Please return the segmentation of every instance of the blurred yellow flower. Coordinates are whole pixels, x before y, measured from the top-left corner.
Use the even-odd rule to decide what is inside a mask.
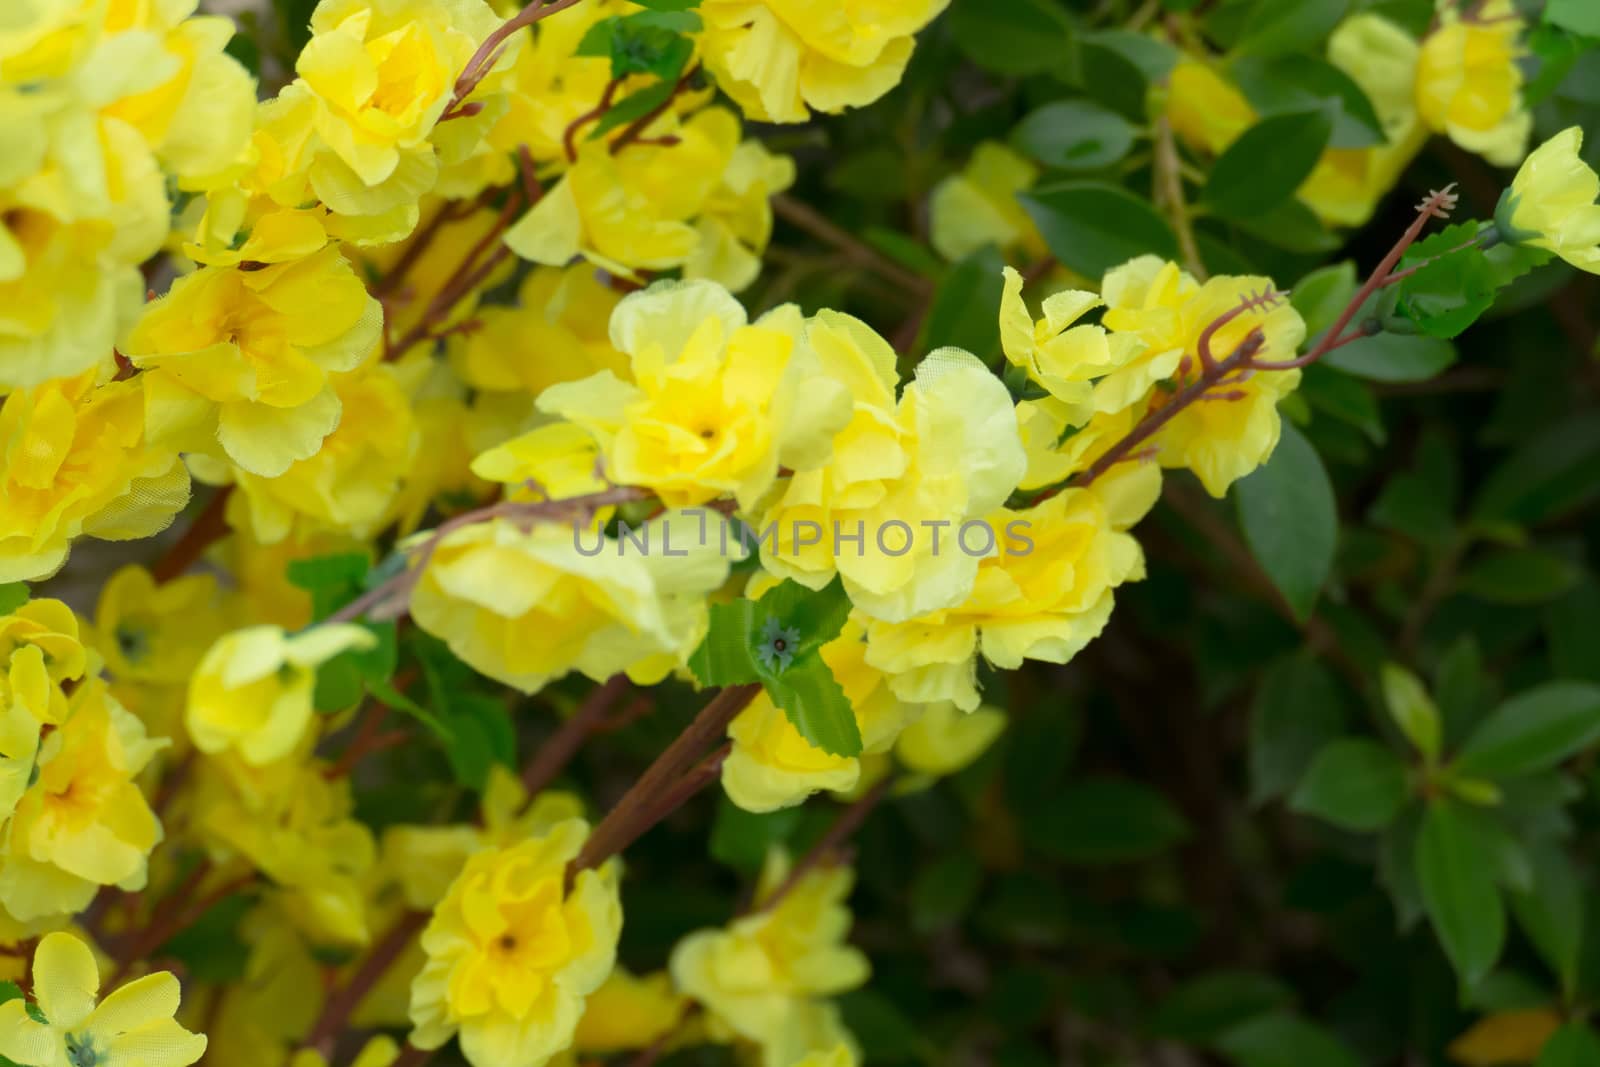
[[[1416,72],[1416,106],[1423,120],[1436,131],[1446,133],[1456,143],[1499,166],[1512,166],[1524,155],[1533,117],[1520,98],[1523,77],[1518,61],[1524,51],[1518,40],[1525,26],[1512,0],[1485,0],[1466,14],[1455,4],[1440,4],[1438,15],[1441,24],[1421,41]]]
[[[1005,251],[1020,250],[1031,263],[1050,254],[1040,234],[1016,196],[1031,187],[1038,177],[1039,167],[999,141],[979,143],[962,171],[939,182],[930,197],[931,245],[948,260],[958,260],[990,243]]]
[[[202,752],[215,754],[233,747],[249,763],[261,765],[283,758],[297,746],[312,720],[317,668],[344,651],[372,648],[377,641],[369,630],[352,624],[319,625],[288,637],[281,628],[269,625],[249,627],[224,635],[209,648],[190,679],[185,721],[191,739]]]
[[[637,977],[619,965],[598,989],[590,995],[574,1035],[573,1048],[580,1053],[600,1054],[645,1049],[673,1032],[685,1015],[688,1000],[673,988],[671,977],[664,971]]]
[[[751,120],[791,123],[807,121],[811,109],[833,114],[872,103],[897,85],[916,44],[912,35],[924,29],[948,4],[949,0],[704,0],[698,9],[706,25],[699,39],[704,60],[722,90],[735,100]]]

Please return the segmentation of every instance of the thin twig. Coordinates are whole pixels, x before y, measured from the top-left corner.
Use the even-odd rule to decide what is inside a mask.
[[[179,539],[151,567],[151,574],[157,584],[164,584],[182,575],[198,560],[205,550],[228,532],[225,516],[226,504],[234,486],[230,485],[218,488]]]
[[[773,211],[781,218],[843,252],[856,264],[877,273],[912,294],[920,295],[932,291],[932,282],[908,270],[826,218],[808,204],[787,195],[780,195],[772,199]]]
[[[494,67],[503,53],[502,45],[520,30],[576,4],[581,0],[535,0],[516,15],[510,18],[487,37],[470,58],[457,80],[451,100],[438,121],[445,121],[462,115],[462,104]]]
[[[888,794],[895,781],[894,774],[887,774],[842,812],[829,829],[791,869],[783,882],[764,898],[755,903],[755,910],[766,910],[776,907],[799,883],[809,872],[828,863],[830,859],[861,827],[868,817]]]
[[[584,743],[596,730],[608,712],[626,692],[630,684],[626,675],[619,673],[592,690],[574,712],[540,747],[523,772],[522,780],[530,800],[549,786],[576,754]]]
[[[1181,257],[1187,270],[1200,281],[1205,281],[1208,275],[1199,251],[1189,214],[1181,177],[1181,164],[1171,124],[1167,116],[1163,115],[1156,120],[1153,176],[1156,203],[1165,205],[1167,215],[1176,236]]]
[[[330,1058],[337,1038],[360,1003],[404,952],[414,938],[419,935],[429,919],[429,914],[421,911],[406,911],[371,949],[348,982],[327,998],[321,1013],[309,1032],[303,1046],[314,1050]]]

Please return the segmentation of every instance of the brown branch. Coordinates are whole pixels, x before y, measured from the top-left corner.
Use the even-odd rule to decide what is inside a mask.
[[[491,33],[479,46],[456,81],[452,98],[439,120],[443,122],[463,115],[462,104],[497,63],[503,50],[502,46],[517,32],[543,19],[575,5],[581,0],[536,0]]]
[[[161,902],[147,927],[129,937],[117,955],[116,965],[108,985],[118,985],[131,971],[135,964],[199,920],[212,907],[225,898],[253,884],[256,876],[253,871],[227,881],[198,900],[183,906],[213,870],[209,860],[202,860],[190,874]]]
[[[625,693],[630,685],[627,675],[619,673],[592,690],[578,707],[540,747],[523,772],[522,780],[530,801],[551,784],[603,721],[606,714]]]
[[[379,941],[375,944],[347,983],[328,997],[321,1013],[309,1032],[303,1045],[331,1058],[336,1040],[363,999],[402,955],[413,939],[421,933],[429,918],[429,914],[421,911],[408,911],[403,913]]]
[[[773,210],[779,217],[842,252],[856,265],[875,272],[914,296],[932,292],[932,282],[903,267],[828,219],[810,205],[787,195],[779,195],[772,199]]]
[[[228,533],[225,515],[226,504],[234,486],[219,486],[179,539],[149,568],[156,584],[164,584],[182,575],[198,560],[205,550]]]
[[[611,108],[618,90],[623,82],[623,78],[612,78],[606,86],[599,102],[595,107],[581,114],[568,124],[563,134],[563,146],[569,164],[577,161],[576,135],[583,126],[602,117]]]
[[[810,871],[827,864],[840,849],[861,827],[869,816],[888,794],[895,781],[894,774],[887,774],[846,808],[827,831],[800,860],[794,864],[784,881],[765,897],[755,903],[753,910],[762,911],[776,907],[787,894],[791,892]]]
[[[691,722],[655,760],[594,829],[569,869],[569,879],[579,871],[597,867],[624,849],[666,813],[656,811],[662,798],[668,796],[679,781],[724,733],[731,722],[762,691],[759,683],[725,687],[706,704]]]
[[[675,99],[682,93],[699,69],[697,64],[685,71],[666,98],[628,126],[610,146],[610,153],[615,154],[628,145],[637,141],[648,127],[671,107]]]

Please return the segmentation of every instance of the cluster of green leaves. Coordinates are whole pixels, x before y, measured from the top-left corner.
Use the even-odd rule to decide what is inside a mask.
[[[647,116],[671,100],[696,50],[691,34],[702,27],[700,16],[693,10],[700,0],[637,0],[646,10],[627,15],[611,16],[593,25],[580,43],[576,54],[610,58],[612,77],[619,81],[643,76],[646,80],[602,113],[587,134],[592,139]]]

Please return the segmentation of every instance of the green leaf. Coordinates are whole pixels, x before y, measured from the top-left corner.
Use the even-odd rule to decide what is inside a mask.
[[[1581,682],[1554,681],[1519,694],[1499,706],[1468,738],[1453,765],[1457,773],[1502,781],[1551,769],[1600,740],[1600,686]]]
[[[506,707],[500,700],[481,694],[458,694],[450,704],[448,722],[450,736],[445,745],[446,757],[459,783],[480,793],[486,786],[490,769],[496,763],[509,768],[516,768],[516,744],[515,731]]]
[[[1549,0],[1545,6],[1544,19],[1546,23],[1558,26],[1580,35],[1593,38],[1600,38],[1600,9],[1590,0]]]
[[[1600,1037],[1584,1023],[1572,1022],[1564,1026],[1547,1040],[1534,1067],[1592,1067],[1600,1062]]]
[[[1319,363],[1304,368],[1300,391],[1313,408],[1358,429],[1375,444],[1383,444],[1387,437],[1382,421],[1377,401],[1369,387],[1354,377]]]
[[[1118,114],[1085,100],[1061,100],[1032,111],[1011,133],[1014,146],[1044,165],[1060,169],[1096,169],[1108,166],[1124,158],[1134,143],[1136,132],[1134,127]]]
[[[10,614],[27,602],[31,595],[31,590],[25,582],[0,584],[0,615]]]
[[[1478,517],[1532,524],[1553,518],[1600,496],[1600,479],[1593,476],[1600,467],[1600,416],[1582,415],[1562,421],[1526,440],[1510,457],[1493,469],[1483,486],[1472,510]]]
[[[1319,663],[1310,657],[1297,657],[1277,664],[1266,673],[1252,708],[1249,753],[1252,804],[1285,794],[1300,781],[1320,750],[1342,734],[1346,716],[1335,678]]]
[[[441,741],[448,741],[451,737],[451,730],[441,719],[426,708],[397,690],[386,682],[368,682],[368,688],[374,699],[394,710],[400,711],[417,719]]]
[[[1386,707],[1391,718],[1417,751],[1431,763],[1439,757],[1442,741],[1442,721],[1437,708],[1419,677],[1396,663],[1384,663],[1380,672],[1381,687]]]
[[[1456,535],[1456,519],[1461,478],[1458,458],[1448,442],[1436,433],[1425,433],[1418,445],[1413,464],[1392,476],[1384,485],[1368,514],[1369,520],[1376,526],[1403,534],[1436,549],[1443,549]]]
[[[1318,453],[1297,429],[1285,422],[1279,444],[1265,465],[1237,483],[1236,492],[1239,520],[1253,554],[1300,619],[1308,617],[1331,570],[1338,533],[1336,506],[1331,484]]]
[[[698,7],[702,0],[635,0],[633,1],[643,7],[658,11],[688,11]]]
[[[364,581],[371,566],[368,554],[355,552],[335,554],[291,561],[287,568],[287,576],[290,583],[308,592],[312,597],[314,618],[321,619],[332,614],[359,596],[366,589]]]
[[[1302,316],[1308,336],[1316,336],[1328,329],[1354,296],[1357,285],[1355,264],[1348,259],[1339,263],[1320,268],[1308,274],[1295,284],[1290,293],[1290,303]]]
[[[231,894],[209,907],[194,924],[181,931],[157,948],[151,958],[170,958],[183,962],[185,977],[195,981],[217,984],[238,981],[247,971],[251,950],[239,928],[245,916],[255,906],[256,894],[241,892]]]
[[[923,332],[928,347],[949,345],[970,351],[982,360],[991,361],[999,355],[1000,347],[997,310],[1003,286],[1004,259],[993,246],[986,246],[966,255],[951,267],[937,286]]]
[[[1327,108],[1281,114],[1261,119],[1231,144],[1216,161],[1203,191],[1202,201],[1220,216],[1235,219],[1250,219],[1290,199],[1311,172],[1331,136],[1332,123]]]
[[[1314,816],[1353,832],[1372,832],[1388,826],[1399,813],[1407,797],[1406,766],[1390,749],[1375,741],[1351,738],[1332,742],[1320,751],[1290,800],[1291,809]]]
[[[602,137],[613,129],[626,125],[644,117],[671,99],[677,88],[677,76],[676,72],[669,78],[648,86],[631,94],[610,108],[595,125],[589,136],[590,140]],[[687,38],[675,38],[686,46],[673,54],[682,62],[686,62],[692,52],[692,42]]]
[[[1583,573],[1565,558],[1535,548],[1500,551],[1476,563],[1463,574],[1459,582],[1460,591],[1492,603],[1512,605],[1541,604],[1562,596],[1577,585]]]
[[[760,814],[748,812],[735,805],[723,794],[719,799],[709,839],[709,852],[714,859],[746,875],[758,873],[771,847],[788,840],[800,824],[804,809],[795,807]]]
[[[313,702],[317,710],[326,713],[340,711],[357,703],[369,686],[388,682],[393,675],[398,662],[397,629],[395,622],[359,623],[378,640],[373,648],[362,650],[346,650],[318,667]]]
[[[768,694],[804,739],[813,746],[834,755],[852,757],[860,755],[863,743],[852,706],[819,652],[811,651],[796,657],[789,668],[776,674],[762,674]]]
[[[920,933],[929,934],[956,925],[970,910],[982,886],[983,870],[970,851],[957,850],[923,866],[912,880],[909,893],[908,908],[912,928]]]
[[[1359,148],[1384,143],[1384,130],[1369,98],[1351,77],[1334,65],[1311,55],[1297,54],[1282,56],[1240,56],[1229,68],[1237,85],[1260,115],[1269,115],[1292,111],[1305,111],[1331,104],[1337,111],[1328,143],[1335,148]]]
[[[1092,279],[1138,255],[1152,253],[1166,257],[1176,257],[1176,241],[1168,224],[1150,203],[1117,186],[1088,182],[1070,182],[1040,187],[1018,197],[1059,262]]]
[[[1323,360],[1329,365],[1362,378],[1382,382],[1411,382],[1431,379],[1456,361],[1456,349],[1447,339],[1426,336],[1382,333],[1354,341],[1328,353]]]
[[[1277,248],[1303,253],[1326,253],[1341,247],[1346,239],[1326,227],[1311,209],[1299,201],[1291,198],[1279,202],[1271,207],[1246,217],[1235,219],[1233,224],[1246,233]]]
[[[1156,855],[1187,836],[1188,824],[1160,793],[1144,784],[1113,778],[1088,778],[1075,783],[1022,816],[1027,842],[1045,854],[1074,864],[1099,865],[1139,860]]]
[[[1570,995],[1577,987],[1580,956],[1584,938],[1586,895],[1583,878],[1561,844],[1549,841],[1534,842],[1528,849],[1533,884],[1525,890],[1512,892],[1509,898],[1518,923],[1561,981],[1563,990]]]
[[[1360,1067],[1360,1063],[1346,1046],[1322,1026],[1287,1013],[1275,1013],[1246,1022],[1225,1032],[1216,1042],[1218,1049],[1241,1067]]]
[[[23,991],[18,984],[12,981],[0,981],[0,1005],[12,1000],[24,999]]]
[[[1140,126],[1149,123],[1149,89],[1152,82],[1164,79],[1176,61],[1176,54],[1171,47],[1151,36],[1123,31],[1102,31],[1083,36],[1078,49],[1079,75],[1075,82],[1086,95]]]
[[[1258,55],[1285,55],[1291,53],[1321,51],[1316,46],[1325,39],[1344,16],[1348,0],[1259,0],[1233,46],[1238,53]]]
[[[1071,24],[1060,8],[1043,0],[1008,0],[1004,3],[995,3],[991,0],[957,0],[948,17],[951,36],[962,53],[980,67],[1004,75],[1070,74],[1075,60]]]
[[[1174,989],[1158,1006],[1150,1022],[1150,1030],[1160,1037],[1189,1042],[1209,1041],[1251,1019],[1289,1007],[1293,1001],[1293,992],[1278,979],[1266,974],[1246,971],[1218,971],[1191,979]]]
[[[1415,273],[1398,283],[1396,309],[1425,334],[1445,338],[1455,337],[1479,318],[1492,305],[1498,285],[1495,269],[1484,250],[1476,246],[1460,247],[1473,239],[1480,227],[1476,221],[1452,225],[1415,244],[1400,263],[1401,269],[1415,269]]]
[[[1427,807],[1416,848],[1416,871],[1425,910],[1464,987],[1472,987],[1488,974],[1501,953],[1506,933],[1504,907],[1494,880],[1496,849],[1470,814],[1449,801],[1440,800]]]
[[[1600,581],[1589,578],[1546,608],[1543,614],[1543,626],[1554,675],[1564,678],[1600,682],[1600,658],[1594,655],[1594,635],[1600,632]]]

